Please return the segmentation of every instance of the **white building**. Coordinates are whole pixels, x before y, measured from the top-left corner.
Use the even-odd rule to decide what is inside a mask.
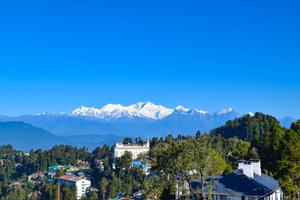
[[[58,182],[62,185],[66,184],[70,186],[71,187],[75,187],[76,189],[76,196],[77,200],[79,200],[84,196],[90,191],[91,184],[90,180],[85,179],[85,178],[74,176],[69,175],[65,175],[58,178]]]
[[[130,144],[116,143],[114,147],[114,158],[118,158],[124,155],[126,151],[127,152],[130,152],[132,155],[133,160],[137,159],[137,157],[141,154],[148,154],[150,149],[150,144],[148,140],[146,143],[147,144],[142,145],[134,144]]]

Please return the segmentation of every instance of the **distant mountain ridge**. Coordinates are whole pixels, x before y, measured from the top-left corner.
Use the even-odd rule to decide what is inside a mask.
[[[101,119],[106,119],[113,120],[111,119],[130,118],[143,118],[147,119],[158,120],[163,119],[171,115],[175,112],[178,112],[182,114],[193,114],[208,115],[212,115],[209,112],[202,110],[190,108],[186,108],[180,105],[173,109],[165,107],[161,105],[157,105],[151,102],[136,102],[138,103],[127,106],[124,106],[120,104],[107,104],[101,108],[87,107],[82,106],[72,111],[72,115],[74,116],[91,117]],[[227,108],[229,109],[224,109],[215,113],[219,114],[225,114],[228,112],[234,112],[232,108]]]
[[[212,113],[202,110],[190,108],[186,108],[182,106],[178,106],[174,109],[165,107],[161,105],[157,105],[150,102],[139,102],[128,106],[123,106],[119,104],[109,104],[101,108],[85,107],[83,106],[73,110],[70,114],[58,113],[44,113],[36,115],[28,115],[13,117],[0,116],[0,121],[23,121],[44,129],[57,135],[61,135],[65,136],[72,135],[114,135],[134,137],[138,136],[143,137],[164,136],[171,133],[175,135],[178,134],[192,134],[199,130],[204,131],[208,131],[213,128],[223,125],[226,121],[241,116],[231,108],[225,109]]]
[[[155,136],[160,137],[169,134],[177,135],[180,134],[194,134],[198,129],[202,132],[208,132],[213,129],[223,125],[229,120],[235,119],[244,115],[237,112],[231,108],[223,109],[216,112],[210,112],[203,110],[178,106],[175,108],[169,108],[149,102],[140,102],[127,106],[116,104],[108,104],[101,108],[85,107],[83,106],[75,109],[70,113],[44,113],[36,115],[28,115],[12,117],[0,116],[0,121],[22,121],[44,129],[45,130],[59,136],[72,136],[76,135],[87,136],[93,135],[104,136],[111,135],[125,137],[123,136],[136,137],[151,137]],[[291,118],[284,118],[283,122],[286,127],[290,127],[290,122],[295,121]],[[252,115],[252,113],[246,113]]]
[[[15,122],[0,122],[0,145],[4,145],[9,144],[13,145],[16,149],[25,150],[36,149],[41,148],[45,149],[46,148],[50,148],[56,144],[66,144],[70,143],[63,138],[62,138],[42,129],[23,122],[19,122],[13,121]]]
[[[51,133],[45,130],[27,123],[16,121],[9,122],[0,122],[0,145],[6,145],[10,144],[15,148],[19,150],[28,151],[34,149],[47,149],[51,148],[55,145],[61,145],[59,144],[70,145],[80,147],[86,147],[90,150],[94,150],[95,148],[103,145],[104,144],[113,145],[117,141],[122,141],[124,137],[112,135],[89,135],[63,136],[58,136]]]

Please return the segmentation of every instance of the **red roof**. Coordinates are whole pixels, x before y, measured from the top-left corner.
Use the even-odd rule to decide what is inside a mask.
[[[59,180],[63,180],[72,182],[76,182],[82,179],[82,178],[75,176],[68,175],[64,175],[60,177],[59,176]]]

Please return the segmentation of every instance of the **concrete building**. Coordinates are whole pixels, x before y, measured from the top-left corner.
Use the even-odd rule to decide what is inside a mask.
[[[141,154],[148,154],[150,149],[150,144],[148,140],[146,143],[147,144],[142,145],[134,144],[130,144],[116,143],[114,147],[114,158],[118,158],[124,155],[125,152],[130,152],[132,155],[133,160],[137,159],[137,157]]]
[[[90,180],[85,179],[85,178],[74,176],[69,175],[65,175],[58,178],[58,182],[62,185],[66,184],[70,186],[71,187],[75,187],[76,189],[76,196],[77,200],[79,200],[84,196],[90,191],[91,184]]]

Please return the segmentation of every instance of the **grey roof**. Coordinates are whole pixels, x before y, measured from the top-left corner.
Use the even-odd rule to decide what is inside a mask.
[[[275,190],[279,189],[280,187],[277,181],[273,178],[262,173],[261,176],[254,174],[254,178],[250,178],[245,175],[241,173],[238,170],[233,173],[229,175],[225,176],[218,177],[212,178],[210,177],[206,179],[205,188],[205,192],[208,192],[209,188],[209,183],[213,178],[214,182],[212,189],[214,193],[229,195],[234,195],[241,196],[245,195],[250,196],[261,196],[266,195],[270,193]],[[193,182],[192,186],[195,188],[201,183],[196,178]]]

